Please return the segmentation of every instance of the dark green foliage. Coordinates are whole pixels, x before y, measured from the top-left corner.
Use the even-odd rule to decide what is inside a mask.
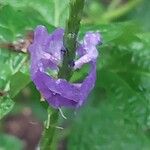
[[[14,52],[10,50],[4,49],[0,49],[0,69],[1,67],[0,76],[0,92],[2,93],[0,99],[0,118],[1,118],[9,112],[13,107],[14,103],[12,100],[29,82],[31,82],[29,75],[29,67],[28,58],[27,54],[25,54]],[[21,8],[15,9],[12,7],[8,5],[0,7],[0,43],[4,43],[17,41],[18,37],[16,36],[23,37],[30,30],[34,29],[37,25],[42,24],[48,27],[48,29],[52,30],[53,26],[48,25],[48,24],[40,14],[40,13],[35,10],[32,8]]]
[[[22,89],[30,82],[31,82],[30,78],[28,74],[25,74],[21,72],[18,72],[13,75],[12,76],[10,79],[10,92],[9,92],[11,97],[13,98],[14,97],[18,94],[21,90]]]
[[[17,7],[22,9],[26,8],[28,11],[28,8],[32,8],[32,14],[30,11],[29,15],[31,16],[33,14],[33,10],[42,16],[45,19],[42,19],[42,21],[47,20],[48,23],[55,26],[64,26],[66,21],[66,17],[68,14],[68,12],[69,0],[41,0],[21,0],[23,1],[17,0],[6,0],[2,3],[4,4],[8,4],[14,7]],[[36,17],[32,20],[34,23],[37,17],[37,16],[33,16]]]
[[[88,25],[82,24],[79,33],[81,40],[86,31],[100,31],[103,38],[103,45],[98,47],[100,55],[97,64],[97,80],[96,85],[90,97],[88,106],[83,107],[76,116],[70,133],[67,140],[68,148],[70,150],[123,150],[127,149],[132,150],[149,150],[150,148],[150,93],[150,34],[148,31],[149,27],[149,0],[143,0],[136,9],[137,10],[127,14],[126,18],[137,20],[137,22],[129,22],[102,24],[94,24]],[[52,32],[54,28],[53,25],[58,26],[64,26],[68,13],[68,1],[64,0],[22,0],[6,0],[0,3],[0,43],[15,41],[26,34],[27,31],[34,29],[37,25],[42,24],[46,26]],[[35,114],[42,122],[47,117],[46,114],[47,105],[40,102],[40,95],[31,82],[29,71],[29,58],[28,54],[17,53],[4,49],[0,49],[0,91],[2,96],[0,98],[0,119],[10,112],[15,103],[14,100],[18,93],[28,85],[28,87],[32,92],[29,99],[30,103]],[[91,17],[96,14],[93,19],[96,22],[104,23],[100,21],[101,13],[96,11],[95,8],[103,13],[107,12],[106,6],[101,3],[99,7],[99,1],[87,1],[87,6],[91,6],[85,9],[83,17],[88,18],[87,14],[90,10]],[[0,149],[3,148],[10,149],[16,140],[8,138],[4,135],[0,135]],[[80,80],[87,72],[87,67],[75,74],[71,80],[72,81]],[[14,146],[15,150],[23,148],[19,143],[19,148]],[[145,34],[143,29],[147,31]],[[88,21],[90,20],[84,20],[84,22]]]
[[[116,24],[102,26],[90,27],[83,27],[83,31],[89,30],[99,29],[104,37],[103,41],[103,45],[100,49],[100,56],[98,64],[97,79],[96,86],[91,97],[90,105],[93,105],[85,108],[81,112],[81,116],[78,115],[76,120],[73,124],[73,128],[69,137],[69,144],[68,149],[75,150],[75,149],[86,150],[90,149],[97,150],[102,149],[113,150],[118,149],[123,150],[127,149],[134,150],[148,150],[150,146],[149,143],[149,139],[150,115],[150,105],[149,101],[150,93],[150,51],[150,42],[149,33],[143,33],[132,24],[128,23]]]
[[[131,11],[132,12],[127,15],[127,17],[126,15],[127,19],[136,20],[141,26],[145,31],[149,31],[150,29],[149,23],[150,11],[150,1],[148,0],[143,0],[140,5]]]

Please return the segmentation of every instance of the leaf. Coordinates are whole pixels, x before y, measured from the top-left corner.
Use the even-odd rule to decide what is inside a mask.
[[[66,19],[68,15],[68,8],[69,0],[43,0],[45,1],[37,0],[31,0],[33,1],[27,0],[20,1],[18,0],[4,0],[6,1],[1,4],[9,4],[15,8],[17,7],[20,8],[26,7],[27,8],[29,7],[37,11],[41,16],[45,18],[47,22],[55,26],[64,26]]]
[[[99,51],[100,51],[99,53],[100,57],[98,59],[100,63],[97,65],[99,66],[103,65],[108,62],[107,58],[104,57],[109,57],[109,55],[111,56],[112,54],[109,54],[108,56],[108,52],[112,45],[117,44],[118,38],[119,40],[125,36],[125,35],[123,34],[128,33],[127,30],[131,30],[130,33],[131,34],[127,36],[129,37],[134,39],[136,38],[132,36],[140,30],[134,23],[130,22],[125,22],[123,23],[112,23],[108,25],[95,25],[91,26],[87,25],[83,25],[81,28],[79,36],[82,39],[86,32],[93,31],[98,31],[100,32],[102,37],[102,41],[103,45],[98,47]],[[84,67],[81,70],[74,72],[74,74],[71,79],[71,82],[75,82],[80,80],[87,75],[88,69]]]
[[[18,36],[19,33],[19,36],[24,33],[28,30],[34,29],[37,25],[41,24],[46,26],[50,29],[54,29],[52,25],[48,24],[46,20],[42,17],[40,13],[34,9],[30,7],[26,8],[14,8],[9,5],[6,5],[1,8],[0,9],[0,18],[1,18],[0,22],[0,26],[2,29],[4,33],[4,34],[0,35],[5,39],[9,32],[12,33],[8,36],[11,37],[11,41],[16,39],[15,38]],[[12,14],[11,16],[9,15]]]
[[[107,97],[110,102],[113,105],[117,108],[118,108],[118,112],[120,111],[124,112],[124,118],[129,121],[134,121],[134,123],[138,125],[142,128],[149,128],[146,120],[148,119],[148,108],[147,106],[148,102],[144,96],[136,91],[134,87],[131,87],[122,77],[117,74],[109,71],[101,70],[101,77],[98,78],[98,82],[102,83],[101,84],[100,86],[105,89],[106,93],[107,93]]]
[[[103,48],[101,53],[102,53],[101,59],[103,59],[103,63],[99,62],[101,64],[99,67],[104,69],[108,73],[103,75],[103,72],[101,72],[101,78],[102,80],[98,82],[99,84],[98,86],[104,83],[105,81],[105,83],[102,87],[106,86],[105,90],[107,91],[111,90],[107,87],[111,87],[111,83],[114,87],[111,91],[113,93],[118,90],[118,96],[116,93],[115,98],[116,100],[117,98],[120,102],[123,98],[127,101],[130,101],[130,97],[134,102],[133,107],[135,107],[136,111],[132,108],[131,109],[135,114],[135,116],[141,115],[143,122],[141,122],[141,126],[147,126],[147,122],[143,120],[148,120],[150,108],[148,106],[149,101],[150,85],[149,79],[150,75],[150,56],[149,58],[150,52],[149,50],[150,46],[149,41],[147,37],[149,35],[142,34],[143,36],[138,35],[137,37],[138,32],[133,30],[132,28],[128,27],[125,33],[124,31],[119,37],[110,42],[114,43],[109,47],[105,47]],[[118,79],[123,82],[118,85],[117,82]],[[122,88],[126,86],[124,85],[128,86],[128,89]],[[114,79],[110,82],[109,82],[112,78],[113,75]],[[126,107],[130,109],[130,105]],[[144,114],[140,115],[140,112]],[[110,92],[108,95],[110,96]],[[130,91],[131,93],[128,92]]]
[[[140,5],[136,8],[132,10],[132,12],[127,15],[126,18],[127,19],[129,19],[136,20],[141,26],[145,31],[150,31],[149,21],[150,13],[150,1],[148,0],[143,0]]]
[[[14,105],[14,103],[10,97],[8,96],[4,96],[2,97],[1,95],[0,100],[0,119],[1,119],[7,114],[10,112]]]
[[[92,150],[90,149],[97,150],[127,150],[125,149],[134,150],[148,150],[150,146],[149,141],[149,140],[145,134],[133,123],[128,123],[124,118],[124,113],[123,113],[117,110],[119,109],[109,101],[102,103],[98,110],[92,107],[88,107],[81,111],[81,115],[77,117],[76,121],[74,122],[73,127],[71,131],[71,136],[68,137],[68,149],[73,150],[79,149],[82,150]]]
[[[0,97],[1,115],[0,119],[1,118],[9,112],[13,108],[14,104],[15,103],[11,100],[30,82],[29,75],[29,65],[28,58],[27,54],[17,53],[10,51],[12,50],[0,49],[0,66],[1,70],[0,75],[0,91],[1,91],[8,94],[6,95],[8,96]],[[0,8],[0,34],[1,32],[0,39],[0,43],[11,42],[17,41],[18,39],[23,38],[26,33],[30,30],[33,30],[36,26],[40,24],[47,26],[50,32],[51,31],[55,28],[52,25],[48,24],[44,17],[36,10],[30,7],[18,8],[7,5],[3,6],[3,4]]]
[[[85,25],[81,26],[80,35],[82,38],[84,34],[89,31],[99,31],[101,33],[102,39],[103,44],[106,44],[111,41],[118,38],[118,37],[122,37],[122,33],[123,34],[128,32],[125,31],[130,30],[135,33],[136,32],[139,30],[138,27],[138,26],[131,22],[126,22],[122,23],[112,23],[108,24],[94,25]]]
[[[136,92],[134,88],[130,87],[130,85],[117,74],[109,71],[103,70],[99,70],[98,74],[96,87],[94,92],[94,96],[91,103],[95,106],[87,106],[83,110],[80,115],[76,116],[76,120],[73,124],[73,128],[70,133],[68,149],[82,149],[80,150],[89,149],[120,149],[122,150],[127,149],[131,149],[148,150],[150,145],[149,144],[149,139],[146,134],[149,134],[149,117],[148,102],[140,93]],[[100,98],[99,93],[101,92],[100,87],[104,89],[103,91],[105,96]]]
[[[9,92],[11,97],[13,98],[28,84],[29,84],[30,81],[31,83],[30,76],[27,74],[25,74],[21,72],[19,72],[15,73],[15,74],[11,76],[10,83],[10,92]]]
[[[24,143],[20,140],[13,136],[5,134],[0,134],[0,150],[11,150],[9,149],[14,150],[22,150],[24,146]]]
[[[100,47],[100,56],[97,63],[97,79],[95,89],[90,97],[91,99],[89,106],[82,111],[77,117],[77,118],[73,124],[73,127],[68,138],[69,140],[68,149],[84,149],[88,150],[93,149],[117,149],[148,150],[150,145],[149,144],[149,140],[150,136],[149,132],[150,122],[150,109],[149,105],[150,89],[150,84],[149,80],[150,74],[150,50],[149,33],[141,33],[139,29],[135,29],[133,25],[129,25],[122,26],[118,24],[121,27],[117,29],[117,23],[114,27],[115,31],[111,29],[111,25],[104,25],[101,30],[101,25],[97,26],[97,30],[102,31],[102,35],[104,38],[104,44]],[[87,29],[95,30],[94,26]],[[81,34],[87,31],[83,30]]]
[[[28,8],[28,11],[27,9],[19,10],[14,10],[11,6],[7,5],[0,8],[0,19],[1,17],[0,24],[0,28],[3,32],[1,34],[1,40],[6,42],[7,41],[8,43],[8,39],[12,39],[10,41],[12,42],[16,40],[17,40],[17,38],[18,34],[23,36],[22,34],[26,32],[27,29],[31,29],[35,28],[38,24],[42,24],[48,26],[48,25],[42,16],[37,12],[33,9]],[[26,61],[23,59],[26,59],[26,54],[16,53],[6,50],[2,49],[0,49],[0,55],[1,53],[0,60],[0,64],[4,64],[4,63],[10,66],[11,72],[12,74],[16,72],[16,68],[22,64],[22,61]],[[52,30],[53,28],[54,27],[49,25],[49,29]],[[27,65],[24,66],[28,67]],[[27,71],[29,70],[27,69],[26,69]],[[12,14],[11,16],[9,15]],[[17,23],[16,21],[17,19]]]

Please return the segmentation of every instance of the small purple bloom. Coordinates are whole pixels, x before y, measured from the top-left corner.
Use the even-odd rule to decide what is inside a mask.
[[[76,58],[73,62],[69,64],[74,70],[79,69],[86,63],[89,63],[90,69],[88,76],[84,79],[82,83],[71,83],[63,79],[58,79],[57,74],[61,65],[63,60],[63,56],[65,52],[65,49],[63,45],[63,40],[64,30],[60,28],[55,30],[52,34],[49,34],[44,26],[38,26],[35,30],[33,43],[29,46],[29,51],[31,55],[31,76],[33,81],[37,88],[45,99],[46,99],[49,104],[56,108],[59,108],[63,106],[68,107],[77,107],[81,106],[94,86],[96,78],[96,60],[98,56],[98,52],[95,46],[101,42],[101,38],[98,32],[89,32],[87,33],[77,49],[76,54]],[[55,77],[46,73],[48,69],[56,73]]]

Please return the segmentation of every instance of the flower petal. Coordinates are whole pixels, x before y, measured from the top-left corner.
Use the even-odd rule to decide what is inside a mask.
[[[83,42],[80,47],[79,47],[77,51],[78,53],[81,57],[77,60],[75,62],[74,68],[75,70],[81,68],[83,64],[90,63],[88,62],[94,61],[96,60],[98,56],[98,52],[96,47],[98,43],[99,44],[101,42],[101,38],[99,33],[97,32],[87,32],[85,36]]]
[[[51,76],[47,75],[45,71],[48,67],[51,69],[57,69],[58,71],[58,66],[62,58],[61,54],[61,50],[64,49],[63,44],[63,37],[64,31],[63,29],[59,29],[55,30],[52,34],[48,35],[46,28],[42,26],[38,26],[35,31],[35,38],[33,42],[29,48],[29,51],[31,55],[31,76],[33,81],[37,88],[45,99],[46,99],[49,104],[56,108],[63,107],[61,106],[70,107],[78,107],[82,105],[92,89],[93,89],[95,83],[96,77],[96,61],[98,54],[98,50],[97,52],[96,46],[100,41],[100,36],[98,33],[90,32],[86,34],[83,41],[77,50],[77,52],[80,57],[79,59],[75,61],[75,65],[74,69],[81,68],[83,64],[88,63],[90,64],[90,70],[88,76],[84,79],[82,83],[71,83],[67,81],[64,79],[57,79]]]
[[[87,32],[85,35],[83,42],[84,45],[87,46],[92,46],[90,45],[94,46],[98,45],[101,41],[101,37],[99,33],[100,32]]]

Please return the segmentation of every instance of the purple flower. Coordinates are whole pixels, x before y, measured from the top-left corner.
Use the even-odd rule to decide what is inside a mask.
[[[59,66],[61,66],[63,59],[63,55],[62,50],[64,50],[63,43],[63,38],[64,30],[60,28],[55,30],[52,34],[49,34],[44,26],[38,26],[35,30],[33,43],[29,46],[29,51],[31,55],[31,76],[33,81],[37,88],[45,99],[46,99],[49,104],[56,108],[59,108],[63,106],[70,107],[77,107],[81,106],[94,86],[96,78],[96,60],[98,56],[98,52],[96,48],[96,45],[100,43],[101,39],[99,33],[97,32],[88,32],[81,43],[76,52],[76,57],[73,68],[75,70],[81,68],[85,63],[89,63],[90,67],[90,70],[88,76],[84,79],[82,83],[71,83],[67,81],[64,79],[59,79],[57,78],[57,74],[59,70]],[[48,75],[47,70],[50,68],[51,72],[55,73],[55,76],[49,75]]]

